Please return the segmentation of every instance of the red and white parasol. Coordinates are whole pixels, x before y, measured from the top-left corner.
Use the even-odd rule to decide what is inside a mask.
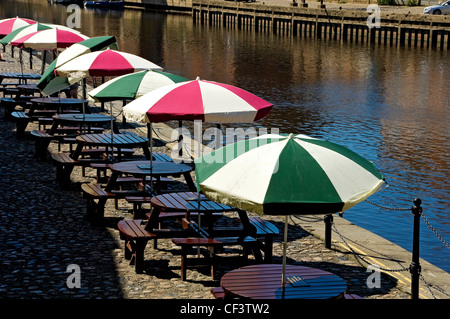
[[[161,67],[143,58],[133,54],[109,49],[105,50],[88,53],[78,57],[68,62],[56,69],[56,71],[59,76],[73,77],[81,78],[87,76],[117,76],[150,69],[155,70],[162,71]]]
[[[204,122],[217,123],[251,123],[259,120],[266,116],[270,111],[273,105],[261,98],[243,89],[230,85],[211,81],[201,80],[197,78],[196,80],[178,83],[165,86],[150,92],[135,100],[126,105],[123,109],[124,116],[131,120],[139,122],[161,122],[173,120],[200,120]]]
[[[53,50],[59,48],[66,48],[76,43],[89,39],[90,38],[76,31],[63,30],[59,29],[53,28],[50,29],[34,32],[23,37],[18,39],[13,40],[10,44],[21,48],[28,48],[44,50]]]
[[[19,28],[36,23],[36,21],[30,19],[15,17],[17,18],[9,18],[0,20],[0,37],[2,37],[14,31]]]

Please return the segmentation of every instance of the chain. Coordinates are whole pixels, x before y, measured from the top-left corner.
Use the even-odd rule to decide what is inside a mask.
[[[444,239],[441,235],[439,235],[435,228],[432,226],[423,213],[420,213],[421,216],[427,225],[438,238],[447,248],[450,248],[450,246]],[[377,207],[387,210],[398,211],[407,211],[412,209],[410,208],[393,208],[374,203],[368,200],[366,200],[366,202]]]
[[[423,282],[427,288],[429,292],[433,297],[435,299],[437,299],[435,295],[431,289],[430,285],[428,284],[422,274],[421,273],[419,278],[420,278]]]
[[[388,207],[383,205],[377,204],[366,199],[366,202],[377,207],[387,210],[396,211],[409,211],[412,209],[410,208],[396,208]]]
[[[422,218],[426,223],[428,226],[433,232],[442,242],[447,248],[450,248],[449,244],[444,240],[442,236],[439,235],[434,227],[432,226],[422,212],[421,214],[420,214]]]

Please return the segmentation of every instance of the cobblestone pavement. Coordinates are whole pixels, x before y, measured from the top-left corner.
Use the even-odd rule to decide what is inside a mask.
[[[180,250],[169,240],[159,240],[157,250],[149,243],[145,252],[144,274],[136,274],[133,267],[123,257],[123,243],[118,236],[117,223],[122,218],[131,218],[131,206],[121,199],[116,210],[113,201],[108,202],[103,224],[95,225],[85,217],[86,205],[80,190],[80,183],[95,181],[95,172],[87,168],[84,177],[80,168],[75,168],[70,189],[64,190],[55,182],[55,168],[50,161],[40,161],[34,157],[34,141],[29,138],[18,139],[15,134],[15,123],[0,118],[0,195],[0,298],[5,299],[164,299],[212,299],[210,289],[219,285],[219,281],[213,281],[206,268],[194,268],[187,271],[187,281],[180,280]],[[391,277],[382,275],[381,289],[368,289],[366,282],[369,274],[351,255],[337,249],[326,249],[322,240],[313,236],[303,229],[291,224],[288,231],[289,244],[287,254],[289,264],[300,264],[332,271],[347,280],[349,293],[355,293],[365,298],[378,299],[410,299],[409,294],[401,290]],[[67,281],[72,272],[68,272],[69,265],[77,265],[81,272],[81,288],[70,288]],[[2,71],[14,71],[19,66],[9,57],[4,55],[5,62],[0,62]],[[281,263],[282,250],[280,236],[274,243],[274,263]],[[219,265],[217,279],[228,270],[241,266],[237,263]],[[228,212],[219,222],[226,224],[236,222],[236,214]],[[284,225],[281,219],[267,217],[279,228],[281,235]],[[175,182],[170,186],[172,190],[182,190],[185,184]],[[49,152],[58,152],[58,144],[52,143],[49,148]],[[153,150],[162,152],[169,152],[163,145]],[[122,130],[134,130],[128,123]],[[31,130],[38,125],[32,124],[26,130]],[[143,158],[142,154],[137,153],[137,158]],[[229,249],[230,254],[235,253],[234,249]]]

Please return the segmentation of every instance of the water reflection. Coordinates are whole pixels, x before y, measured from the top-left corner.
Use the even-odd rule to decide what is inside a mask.
[[[414,197],[422,197],[424,204],[424,211],[440,233],[448,235],[450,231],[449,219],[450,203],[449,168],[450,138],[449,123],[450,95],[448,88],[450,67],[447,52],[422,49],[396,48],[289,38],[275,35],[249,32],[215,26],[194,25],[189,16],[172,14],[168,15],[133,10],[109,11],[82,9],[82,32],[88,36],[115,35],[121,50],[142,56],[163,67],[167,71],[193,79],[197,77],[239,86],[270,101],[275,105],[271,114],[257,124],[268,128],[274,127],[285,133],[302,133],[330,140],[344,145],[373,161],[386,178],[390,185],[388,189],[373,196],[373,201],[392,207],[411,207]],[[369,229],[409,249],[411,240],[411,214],[382,212],[365,202],[349,210],[345,217],[359,225]],[[0,4],[0,13],[6,17],[29,13],[28,17],[41,21],[64,24],[68,15],[65,6],[56,5],[46,6],[46,0],[17,1],[3,0]],[[423,244],[430,248],[421,250],[422,256],[450,272],[450,254],[427,228],[422,226]]]

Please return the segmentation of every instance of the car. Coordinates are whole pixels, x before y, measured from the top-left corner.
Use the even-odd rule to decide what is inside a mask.
[[[450,14],[450,0],[447,0],[437,5],[431,6],[425,8],[423,13],[426,14],[432,14],[436,15],[445,14]]]

